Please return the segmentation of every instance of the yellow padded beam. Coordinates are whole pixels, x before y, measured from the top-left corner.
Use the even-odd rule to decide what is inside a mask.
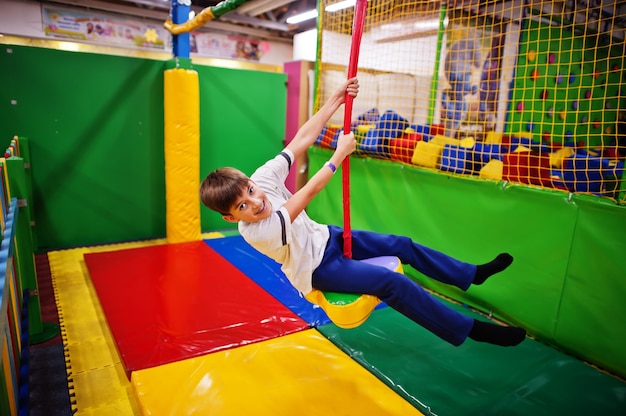
[[[164,144],[165,158],[166,206],[166,233],[168,243],[176,243],[194,241],[201,239],[200,208],[198,192],[200,184],[200,159],[199,84],[197,71],[188,69],[175,68],[164,71],[164,122],[165,140]]]

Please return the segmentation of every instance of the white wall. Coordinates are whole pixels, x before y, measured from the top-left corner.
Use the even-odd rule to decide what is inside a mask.
[[[317,29],[306,31],[295,35],[293,39],[293,60],[297,61],[301,60],[314,62],[316,61],[317,45]]]
[[[0,33],[7,35],[11,35],[27,37],[40,38],[45,37],[42,28],[42,20],[40,8],[40,3],[33,1],[25,0],[21,1],[11,0],[0,0]]]

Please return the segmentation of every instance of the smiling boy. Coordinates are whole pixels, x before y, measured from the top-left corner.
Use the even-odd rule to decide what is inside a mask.
[[[281,269],[294,287],[305,297],[314,288],[325,291],[374,295],[396,310],[453,345],[461,345],[468,337],[474,340],[505,346],[517,345],[525,339],[526,332],[522,328],[502,326],[470,318],[448,307],[405,275],[358,260],[382,256],[397,256],[403,264],[408,264],[426,276],[466,290],[473,284],[480,285],[490,276],[507,268],[514,260],[509,254],[503,253],[484,265],[476,265],[460,261],[440,252],[414,242],[408,237],[352,230],[352,259],[343,256],[343,230],[338,226],[320,224],[310,219],[304,209],[332,178],[338,165],[357,148],[353,133],[339,135],[336,148],[329,160],[295,195],[287,189],[284,182],[294,161],[313,144],[324,126],[345,101],[346,94],[356,98],[359,88],[358,79],[352,78],[339,87],[313,117],[304,124],[283,151],[260,167],[249,177],[237,169],[228,167],[215,170],[206,177],[200,188],[200,198],[207,207],[220,213],[226,221],[237,223],[240,234],[252,247],[281,264]]]

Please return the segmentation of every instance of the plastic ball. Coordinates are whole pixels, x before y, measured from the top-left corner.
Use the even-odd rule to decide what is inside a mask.
[[[577,108],[578,110],[578,101],[573,101],[572,104],[572,109],[576,110]]]
[[[591,97],[591,90],[586,90],[585,93],[585,98],[588,99]]]
[[[549,91],[547,90],[543,90],[541,93],[541,99],[545,100],[545,99],[549,98]]]
[[[593,126],[593,127],[597,129],[598,128],[600,127],[600,121],[596,119],[595,121],[594,119]]]
[[[527,58],[528,62],[534,62],[536,58],[537,54],[535,50],[529,50],[527,54]]]
[[[534,127],[534,124],[532,123],[527,123],[526,128],[528,132],[533,131]]]
[[[562,74],[559,73],[556,78],[556,83],[559,84],[563,81],[563,77]]]
[[[573,82],[577,79],[576,78],[575,74],[570,74],[569,78],[569,82],[570,84],[573,83],[575,83]]]
[[[517,111],[523,111],[524,109],[524,103],[522,102],[518,102],[517,106],[516,107]]]
[[[552,118],[554,114],[554,109],[552,107],[547,110],[547,117]]]
[[[543,133],[542,138],[543,141],[548,142],[550,139],[550,133],[546,131],[546,132]]]
[[[582,123],[586,123],[588,122],[588,118],[587,116],[583,116],[581,120]]]
[[[554,53],[550,53],[548,59],[548,63],[553,64],[556,60],[556,55]]]
[[[559,112],[559,117],[562,121],[563,120],[566,118],[566,112],[567,111],[563,110]]]
[[[536,81],[539,77],[540,74],[538,70],[536,69],[534,69],[531,73],[531,79],[534,81]]]

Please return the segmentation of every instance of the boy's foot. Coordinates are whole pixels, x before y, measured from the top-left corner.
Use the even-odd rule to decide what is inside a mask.
[[[521,343],[525,338],[526,332],[523,328],[513,327],[501,326],[487,322],[480,321],[475,319],[474,324],[468,336],[470,338],[476,341],[489,343],[502,346],[515,346]]]
[[[488,263],[482,265],[478,265],[476,270],[476,274],[472,284],[479,285],[485,282],[489,277],[506,269],[513,262],[513,258],[510,254],[506,253],[500,253],[495,259]]]

